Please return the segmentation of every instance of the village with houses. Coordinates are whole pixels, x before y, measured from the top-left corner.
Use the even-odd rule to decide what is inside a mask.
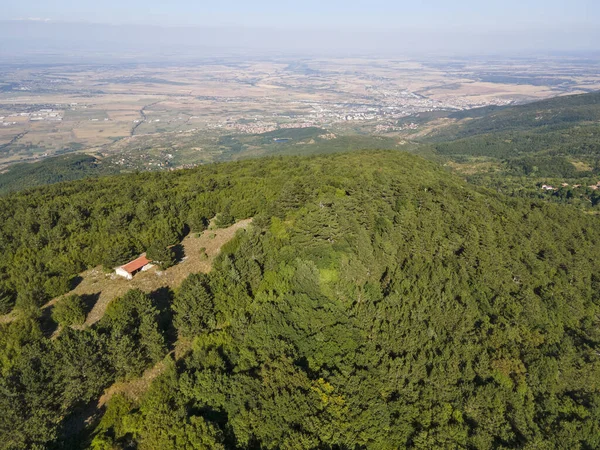
[[[561,189],[578,189],[582,188],[582,184],[575,184],[571,185],[568,183],[564,182],[560,184],[560,187],[555,187],[549,184],[542,184],[540,188],[544,191],[557,191]],[[600,181],[596,182],[598,183],[587,186],[583,186],[583,188],[588,188],[595,191],[600,189]]]

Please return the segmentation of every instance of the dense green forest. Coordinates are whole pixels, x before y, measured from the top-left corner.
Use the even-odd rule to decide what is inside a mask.
[[[70,181],[97,176],[119,173],[118,170],[102,164],[103,163],[93,156],[76,154],[54,157],[34,163],[23,163],[10,166],[6,172],[0,174],[0,194],[66,181]]]
[[[569,156],[582,157],[596,162],[600,156],[600,125],[589,125],[587,126],[579,126],[557,131],[537,130],[529,132],[499,132],[440,143],[435,145],[436,150],[443,155],[453,155],[484,156],[499,159],[507,159],[526,156],[560,157]]]
[[[440,142],[499,132],[514,132],[540,130],[552,131],[588,123],[597,123],[600,119],[600,91],[592,93],[557,97],[521,105],[506,107],[486,107],[452,113],[448,117],[459,119],[473,119],[455,127],[449,127],[438,131],[435,135],[435,140]]]
[[[0,198],[0,275],[3,306],[17,319],[0,327],[0,447],[8,449],[34,448],[151,449],[458,449],[592,449],[600,447],[600,229],[597,218],[572,208],[528,198],[508,197],[466,182],[432,162],[400,152],[373,151],[308,157],[280,157],[210,165],[191,170],[109,177],[60,184]],[[50,319],[40,316],[39,304],[68,290],[79,270],[101,264],[109,268],[154,245],[167,246],[204,227],[215,214],[221,226],[253,216],[253,224],[225,246],[209,274],[192,274],[179,288],[146,294],[135,290],[111,302],[105,316],[92,327],[81,327],[82,301],[68,296]],[[114,381],[134,379],[158,362],[165,368],[140,400],[116,394],[103,409],[99,420],[84,423],[85,413]],[[51,338],[48,320],[60,322],[62,328]]]
[[[312,128],[283,129],[261,134],[238,134],[221,136],[215,143],[215,154],[209,162],[224,162],[257,157],[324,154],[369,149],[400,149],[406,151],[412,151],[418,146],[392,137],[354,134],[333,136],[323,129],[311,127]],[[162,168],[155,165],[148,165],[143,152],[152,152],[152,145],[148,144],[128,163],[132,164],[125,168],[121,163],[121,156],[126,156],[129,160],[130,154],[113,153],[101,159],[90,155],[74,154],[51,157],[36,162],[13,164],[5,171],[0,173],[0,195],[55,183],[108,175],[112,174],[173,169],[172,160]],[[207,163],[193,159],[189,161],[179,161],[186,164]]]
[[[575,167],[566,168],[565,164],[559,162],[560,158],[576,158],[590,163],[596,167],[600,156],[600,92],[588,94],[559,97],[524,105],[497,108],[488,107],[449,114],[450,118],[461,119],[458,123],[435,131],[427,139],[433,143],[438,154],[453,158],[487,157],[508,162],[512,165],[511,170],[527,174],[528,164],[519,164],[520,159],[540,159],[540,175],[550,175],[569,176],[575,172]],[[551,164],[544,164],[544,159],[554,158]]]
[[[466,179],[472,183],[492,188],[502,193],[514,196],[543,199],[553,202],[570,204],[586,210],[599,210],[600,206],[595,186],[600,180],[600,93],[565,96],[518,106],[500,107],[489,107],[452,113],[447,116],[458,121],[435,130],[423,142],[432,145],[432,152],[424,155],[438,161],[455,163],[455,168],[466,174]],[[540,190],[544,183],[557,188],[550,191]]]

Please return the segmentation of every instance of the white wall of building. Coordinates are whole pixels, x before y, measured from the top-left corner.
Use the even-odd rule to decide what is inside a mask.
[[[118,275],[130,280],[133,278],[131,274],[126,271],[121,267],[120,267],[116,269],[115,268],[115,273]]]

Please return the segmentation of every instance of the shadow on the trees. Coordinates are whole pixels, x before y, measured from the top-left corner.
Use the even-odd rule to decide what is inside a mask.
[[[70,290],[74,290],[83,280],[83,278],[79,275],[75,275],[77,276],[72,277],[70,281],[69,286]]]
[[[40,323],[40,328],[45,337],[51,337],[58,327],[58,325],[52,318],[52,312],[54,308],[54,304],[41,310]]]
[[[82,404],[74,408],[73,412],[63,420],[61,427],[58,432],[59,437],[55,450],[65,450],[79,448],[87,448],[90,446],[92,437],[90,431],[96,427],[105,412],[105,406],[98,407],[98,401],[95,399],[86,404]]]
[[[174,253],[175,259],[177,263],[181,262],[185,256],[185,251],[183,245],[179,244],[177,244],[172,247],[172,249]]]
[[[86,315],[89,314],[99,299],[100,295],[100,291],[96,293],[90,294],[82,294],[81,297],[84,307],[84,311]]]
[[[162,287],[148,294],[151,299],[153,304],[159,312],[160,319],[159,317],[160,328],[164,330],[166,342],[169,351],[173,349],[174,344],[177,339],[177,333],[172,323],[172,312],[170,306],[174,296],[173,291],[167,287]]]

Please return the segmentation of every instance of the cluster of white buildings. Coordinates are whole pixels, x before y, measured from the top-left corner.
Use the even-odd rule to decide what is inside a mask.
[[[5,117],[4,116],[0,116],[0,125],[7,127],[7,126],[16,125],[17,123],[18,122],[10,121],[5,121]]]
[[[16,125],[21,120],[14,120],[16,119],[27,120],[26,117],[30,122],[43,121],[63,121],[63,111],[47,108],[49,109],[41,109],[35,112],[26,112],[14,113],[6,117],[0,117],[0,120],[4,126],[11,125]],[[10,119],[13,118],[12,121],[4,119]]]
[[[547,191],[552,191],[560,189],[555,187],[551,185],[543,184],[541,187],[542,190]],[[599,181],[594,185],[586,186],[592,190],[596,190],[600,189],[600,181]],[[580,188],[583,186],[580,184],[575,184],[570,187],[575,189]],[[565,188],[571,186],[568,183],[561,183],[561,187]]]

